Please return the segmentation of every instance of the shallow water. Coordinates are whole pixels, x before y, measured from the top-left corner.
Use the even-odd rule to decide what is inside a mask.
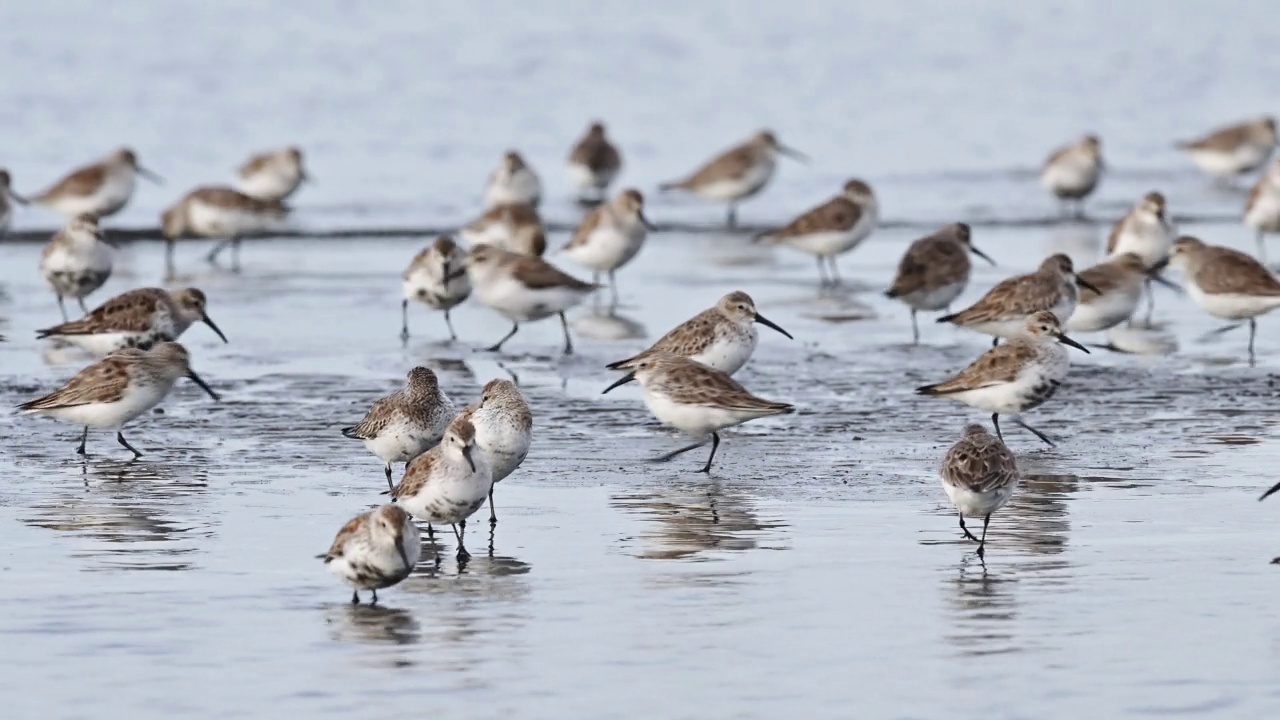
[[[1153,356],[1074,352],[1067,386],[1026,420],[1061,442],[1051,450],[1010,424],[1006,434],[1027,480],[992,523],[985,570],[961,538],[935,468],[966,422],[986,419],[958,404],[911,393],[972,361],[989,341],[921,318],[924,345],[911,348],[908,312],[880,295],[907,244],[931,224],[966,218],[999,268],[979,264],[964,301],[1059,249],[1088,265],[1100,255],[1108,221],[1149,187],[1159,187],[1197,235],[1248,249],[1253,240],[1231,221],[1244,196],[1205,184],[1167,146],[1172,138],[1277,106],[1269,5],[1240,4],[1228,24],[1207,8],[1172,6],[1159,13],[1087,2],[1015,16],[1004,6],[879,8],[664,5],[638,17],[633,6],[565,5],[564,17],[511,8],[497,14],[408,4],[378,13],[334,2],[302,15],[225,3],[183,10],[156,1],[115,8],[110,18],[67,4],[0,8],[18,51],[0,111],[16,140],[4,156],[23,191],[127,139],[169,184],[142,188],[116,227],[151,227],[160,208],[193,182],[224,179],[249,148],[295,139],[308,149],[317,183],[298,195],[299,230],[452,225],[473,215],[482,178],[509,143],[525,149],[548,183],[548,218],[565,225],[577,218],[557,164],[591,114],[608,119],[628,153],[627,181],[646,188],[764,123],[816,158],[811,167],[787,166],[743,218],[766,226],[823,197],[852,170],[873,180],[896,227],[879,233],[840,264],[853,292],[819,296],[810,260],[727,233],[660,233],[621,276],[621,317],[573,313],[578,354],[561,359],[555,322],[526,325],[501,357],[473,351],[504,334],[504,321],[472,304],[454,313],[463,341],[446,345],[443,319],[413,307],[409,346],[399,344],[399,274],[423,240],[391,237],[248,242],[241,276],[206,269],[199,242],[179,247],[182,282],[202,287],[230,345],[197,326],[182,338],[221,404],[186,383],[128,435],[147,456],[134,464],[106,433],[92,435],[85,463],[72,453],[79,432],[38,418],[0,416],[0,630],[11,649],[0,658],[0,692],[11,716],[364,717],[415,710],[445,717],[1067,717],[1108,708],[1107,716],[1273,717],[1280,706],[1276,507],[1254,500],[1270,484],[1280,335],[1272,318],[1261,320],[1256,369],[1244,363],[1245,331],[1202,338],[1215,325],[1184,297],[1158,290],[1155,319],[1178,352]],[[536,441],[524,466],[499,486],[496,532],[478,518],[467,533],[474,560],[460,569],[450,542],[375,608],[348,605],[349,594],[314,560],[346,519],[380,500],[380,463],[337,432],[418,363],[431,365],[455,399],[471,401],[488,378],[515,375],[535,408]],[[683,442],[647,415],[633,386],[600,396],[614,375],[603,369],[732,289],[744,289],[795,341],[762,328],[758,354],[738,376],[755,393],[797,404],[797,415],[758,421],[726,434],[711,478],[699,475],[700,451],[661,466],[642,462]],[[0,401],[15,405],[70,377],[86,358],[34,341],[34,330],[58,321],[54,300],[35,274],[38,244],[0,246]],[[999,227],[991,220],[1053,217],[1030,173],[1050,147],[1087,128],[1102,133],[1114,171],[1089,209],[1100,223]],[[90,302],[160,279],[160,247],[139,242],[122,247],[115,276]],[[677,198],[654,197],[648,214],[660,223],[712,223],[720,210]],[[52,217],[28,210],[18,229],[52,228]],[[35,71],[51,62],[67,76],[54,84]],[[266,65],[278,82],[250,82]]]

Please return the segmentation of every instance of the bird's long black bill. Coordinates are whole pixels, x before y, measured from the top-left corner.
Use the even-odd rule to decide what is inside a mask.
[[[1180,293],[1183,291],[1182,287],[1166,278],[1157,271],[1153,270],[1147,273],[1147,276],[1150,280],[1176,292]]]
[[[610,385],[602,391],[602,394],[606,394],[616,388],[635,380],[635,372],[631,372]]]
[[[782,334],[790,339],[794,339],[792,335],[778,325],[769,320],[763,316],[757,313],[754,317],[754,321],[766,326]]]
[[[810,157],[803,153],[793,148],[779,144],[777,147],[778,152],[795,160],[806,163],[810,161]]]
[[[984,253],[974,246],[970,245],[969,248],[970,252],[982,258],[987,261],[991,266],[997,266],[996,262],[989,256]]]
[[[1079,349],[1087,354],[1091,354],[1089,350],[1083,345],[1063,334],[1058,339],[1060,343]]]
[[[469,446],[464,447],[462,452],[464,457],[467,461],[473,473],[476,469],[474,462],[472,458],[472,448],[473,447]]]
[[[227,338],[217,325],[211,320],[207,314],[202,313],[201,317],[201,321],[213,330],[222,340],[224,344],[229,342]]]
[[[642,213],[637,213],[637,217],[640,222],[647,230],[651,231],[655,231],[658,229],[657,226],[650,222],[646,216]]]
[[[7,194],[12,200],[20,205],[25,206],[29,204],[29,200],[23,196],[11,190],[7,190]]]
[[[1259,501],[1265,500],[1266,498],[1280,490],[1280,483],[1277,483],[1260,496]]]
[[[1102,292],[1095,286],[1091,283],[1076,275],[1075,281],[1078,286],[1088,289],[1102,296]]]
[[[193,371],[188,370],[187,377],[194,382],[216,401],[220,401],[220,396],[202,379]]]
[[[165,182],[163,177],[152,171],[142,166],[137,166],[136,171],[138,174],[158,185],[163,185]]]

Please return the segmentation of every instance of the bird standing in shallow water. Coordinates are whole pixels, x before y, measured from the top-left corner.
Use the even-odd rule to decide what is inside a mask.
[[[457,336],[450,318],[450,311],[469,297],[471,293],[471,286],[466,274],[456,272],[465,266],[465,254],[451,238],[442,235],[415,256],[403,274],[402,325],[401,340],[406,343],[409,337],[408,322],[408,308],[410,300],[418,301],[433,309],[443,311],[451,340],[456,340]]]
[[[319,556],[331,572],[353,587],[352,604],[359,604],[359,590],[363,589],[372,591],[371,605],[378,603],[376,590],[396,585],[409,576],[420,558],[421,548],[420,534],[410,515],[394,504],[385,504],[375,509],[362,513],[346,523],[337,534],[328,552]]]
[[[709,200],[728,203],[727,227],[736,228],[736,208],[740,202],[760,192],[771,179],[776,168],[776,158],[780,153],[805,162],[808,157],[780,143],[772,132],[765,130],[759,132],[748,141],[725,151],[708,161],[684,179],[660,184],[659,190],[683,190]]]
[[[1280,281],[1256,259],[1246,254],[1227,247],[1208,245],[1194,237],[1184,236],[1176,241],[1170,263],[1182,272],[1188,293],[1199,306],[1214,317],[1235,321],[1247,319],[1249,330],[1248,356],[1251,367],[1256,363],[1255,349],[1256,317],[1267,313],[1280,306]],[[1231,324],[1214,332],[1224,332],[1240,325]]]
[[[995,265],[994,261],[971,244],[971,228],[965,223],[953,223],[930,235],[913,242],[899,263],[897,274],[891,286],[885,293],[886,297],[899,300],[910,307],[913,330],[913,344],[919,344],[919,332],[916,315],[918,311],[935,311],[947,308],[962,294],[968,283],[972,266],[968,254],[973,253]]]
[[[1000,439],[992,436],[981,425],[971,424],[965,427],[963,436],[948,451],[939,470],[943,488],[959,514],[959,525],[965,538],[978,542],[977,555],[982,559],[985,554],[985,539],[991,516],[1010,500],[1020,479],[1014,455]],[[980,538],[974,536],[965,525],[965,515],[983,518],[983,532]]]
[[[106,242],[96,216],[84,215],[70,221],[63,229],[57,232],[43,250],[40,263],[41,274],[55,292],[64,323],[68,320],[64,302],[65,296],[77,299],[82,312],[88,313],[84,298],[104,285],[112,273],[114,262],[114,248]]]

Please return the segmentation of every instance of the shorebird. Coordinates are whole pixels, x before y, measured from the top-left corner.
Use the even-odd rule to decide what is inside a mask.
[[[1098,135],[1089,134],[1070,145],[1055,150],[1045,162],[1041,174],[1041,184],[1060,201],[1065,212],[1071,202],[1075,202],[1075,213],[1077,217],[1083,216],[1083,202],[1095,190],[1104,167]]]
[[[159,404],[169,393],[178,378],[186,375],[216,401],[221,398],[190,368],[189,357],[185,347],[173,342],[163,342],[146,351],[130,349],[111,354],[82,370],[56,391],[18,406],[22,414],[40,414],[85,427],[76,452],[84,456],[89,428],[117,429],[117,442],[133,453],[135,459],[143,454],[127,442],[122,432],[122,426]]]
[[[846,182],[841,193],[826,202],[803,213],[781,229],[759,235],[756,240],[772,244],[786,245],[815,256],[818,264],[821,285],[838,285],[841,281],[835,257],[854,249],[873,232],[878,222],[878,203],[871,187],[861,180],[852,179]],[[831,279],[827,278],[826,265],[830,267]]]
[[[644,215],[644,199],[640,192],[634,189],[623,190],[611,203],[597,207],[586,216],[562,251],[569,258],[593,271],[593,281],[598,284],[600,272],[607,272],[614,306],[619,302],[615,273],[638,255],[652,226]]]
[[[970,406],[992,413],[992,421],[1001,440],[998,418],[1000,414],[1013,414],[1015,424],[1030,431],[1047,444],[1055,445],[1048,437],[1023,422],[1020,413],[1039,406],[1053,396],[1067,375],[1069,360],[1062,343],[1089,353],[1086,348],[1063,334],[1058,316],[1051,311],[1043,310],[1035,313],[1025,320],[1023,332],[1011,338],[1004,344],[991,348],[966,368],[949,380],[916,388],[917,394],[952,398]]]
[[[421,548],[420,534],[410,515],[394,504],[385,504],[375,509],[362,513],[346,523],[339,531],[327,553],[319,555],[329,570],[353,588],[352,604],[359,604],[359,590],[372,590],[371,605],[378,603],[376,590],[396,585],[409,576],[420,558]]]
[[[166,268],[169,278],[174,276],[174,249],[176,240],[185,236],[191,236],[221,239],[206,256],[207,262],[213,264],[223,249],[229,245],[232,249],[232,268],[238,271],[240,242],[243,237],[264,233],[278,226],[287,216],[289,209],[278,200],[260,200],[228,187],[209,186],[195,189],[163,212],[161,224],[162,234],[166,241]]]
[[[561,321],[565,339],[564,354],[572,354],[573,346],[564,312],[579,304],[600,286],[581,281],[561,271],[541,258],[521,255],[483,244],[472,246],[466,260],[466,271],[480,303],[494,310],[513,323],[512,331],[486,350],[494,352],[500,351],[503,344],[517,333],[521,322],[531,322],[558,315]]]
[[[736,291],[723,296],[714,307],[705,310],[669,331],[650,347],[636,355],[607,365],[612,370],[634,370],[639,362],[661,354],[670,354],[690,359],[729,375],[738,371],[751,357],[757,344],[759,334],[754,324],[759,323],[777,331],[790,339],[794,339],[788,332],[759,313],[752,298],[746,292]]]
[[[1092,332],[1108,330],[1131,318],[1143,296],[1146,283],[1152,280],[1173,288],[1178,287],[1147,268],[1142,258],[1134,253],[1126,252],[1111,257],[1096,265],[1081,272],[1079,276],[1093,287],[1080,289],[1078,304],[1066,324],[1065,329],[1072,332]]]
[[[453,402],[440,388],[436,375],[427,367],[415,367],[408,373],[406,385],[400,390],[375,402],[358,425],[341,429],[345,437],[362,440],[366,448],[385,463],[385,474],[389,488],[393,487],[392,478],[392,463],[408,462],[438,444],[456,411]]]
[[[41,274],[55,292],[64,323],[68,318],[64,303],[64,297],[72,297],[77,300],[83,313],[88,311],[83,298],[102,287],[110,276],[113,268],[114,250],[104,239],[97,217],[92,215],[83,215],[69,221],[66,226],[55,234],[43,250],[40,263]]]
[[[918,311],[935,311],[948,308],[967,286],[971,271],[970,253],[977,255],[995,266],[995,261],[971,244],[971,227],[964,223],[953,223],[913,242],[901,260],[893,284],[884,294],[887,298],[900,300],[910,308],[913,331],[913,344],[919,344],[919,333],[916,315]]]
[[[1256,318],[1280,306],[1280,281],[1256,259],[1246,254],[1227,247],[1208,245],[1194,237],[1182,236],[1175,243],[1170,263],[1182,272],[1185,286],[1193,300],[1213,317],[1234,321],[1247,320],[1250,332],[1248,349],[1251,366],[1256,362],[1254,347],[1256,331]],[[1222,332],[1236,328],[1239,324],[1232,324],[1215,332]]]
[[[466,274],[456,274],[455,271],[463,267],[465,262],[465,254],[452,239],[446,236],[441,236],[417,254],[403,274],[402,326],[401,339],[406,342],[409,338],[408,319],[408,307],[410,300],[416,300],[433,309],[443,311],[451,340],[458,339],[450,318],[450,310],[469,298],[471,286]]]
[[[276,201],[283,201],[295,193],[299,186],[309,178],[303,166],[303,157],[301,149],[295,146],[258,153],[252,156],[238,168],[239,188],[242,193],[261,200]]]
[[[1012,338],[1024,335],[1028,318],[1043,310],[1049,310],[1063,323],[1074,313],[1078,300],[1078,286],[1095,289],[1075,273],[1072,262],[1066,254],[1055,254],[1044,260],[1035,272],[1010,278],[999,283],[984,295],[977,303],[957,313],[938,318],[936,322],[952,324],[995,336],[995,344],[1001,338]]]
[[[1265,233],[1280,233],[1280,160],[1277,160],[1252,188],[1245,205],[1243,217],[1244,224],[1255,231],[1258,254],[1258,258],[1261,262],[1266,263]]]
[[[944,490],[958,513],[960,527],[965,538],[978,542],[977,556],[983,559],[985,551],[985,539],[991,516],[1008,502],[1020,480],[1016,462],[1013,454],[1000,438],[991,436],[980,424],[966,425],[963,436],[948,451],[939,470]],[[975,537],[965,525],[965,515],[983,518],[982,538]]]
[[[476,405],[468,407],[460,416],[472,423],[476,436],[475,442],[490,467],[494,486],[513,472],[525,460],[531,444],[533,421],[532,411],[527,401],[514,382],[504,379],[493,379],[484,386],[480,400]],[[490,522],[491,526],[497,523],[493,500],[493,487],[489,490]]]
[[[428,537],[433,537],[432,524],[452,524],[458,544],[457,558],[464,562],[470,555],[464,545],[466,520],[484,504],[492,488],[492,470],[482,452],[476,452],[476,431],[471,422],[464,417],[457,417],[450,423],[440,443],[410,462],[401,480],[390,492],[392,499],[401,507],[420,520],[428,523]]]
[[[82,318],[38,331],[37,339],[55,338],[96,354],[103,355],[130,348],[146,350],[158,342],[175,341],[196,321],[203,322],[226,343],[227,338],[206,313],[206,295],[198,288],[184,288],[171,291],[159,288],[141,288],[125,292],[107,301]]]
[[[790,404],[766,400],[753,395],[728,375],[688,358],[661,353],[634,362],[632,371],[607,387],[604,394],[633,380],[639,382],[644,391],[645,403],[653,415],[662,422],[698,439],[695,443],[655,458],[654,462],[665,462],[685,452],[705,446],[708,436],[712,442],[711,452],[701,472],[709,474],[720,440],[718,431],[767,416],[793,413],[796,409]]]
[[[772,132],[763,130],[744,143],[723,152],[710,160],[684,179],[660,184],[659,190],[677,189],[687,191],[709,200],[728,203],[727,225],[731,228],[736,227],[736,206],[742,201],[760,192],[772,177],[776,167],[777,154],[785,155],[807,162],[807,156],[780,143]]]
[[[102,160],[75,170],[41,193],[30,197],[32,203],[44,206],[69,217],[91,214],[104,218],[114,214],[126,205],[134,191],[136,176],[140,175],[158,184],[162,182],[159,176],[138,164],[136,155],[130,148],[121,148]]]
[[[1270,116],[1263,117],[1215,130],[1199,139],[1177,143],[1176,147],[1184,151],[1201,170],[1220,179],[1229,179],[1261,167],[1267,162],[1277,142],[1276,120]]]
[[[620,172],[622,164],[620,153],[607,137],[603,123],[596,121],[590,125],[585,135],[575,144],[568,158],[568,172],[581,200],[595,202],[602,201],[609,187]]]
[[[511,252],[537,257],[543,256],[546,248],[546,236],[542,221],[536,209],[528,205],[517,203],[499,205],[485,211],[482,216],[460,230],[459,235],[463,241],[472,246],[486,244]]]
[[[524,204],[536,208],[541,198],[541,182],[537,175],[517,151],[509,150],[504,154],[501,165],[490,175],[484,195],[484,208],[489,209],[504,204]]]
[[[20,205],[27,205],[28,201],[12,189],[10,172],[0,167],[0,239],[5,236],[11,224],[12,216],[12,208],[11,201]]]
[[[1176,229],[1167,214],[1165,197],[1160,193],[1152,191],[1148,193],[1123,217],[1114,224],[1107,243],[1107,255],[1113,257],[1126,252],[1137,254],[1143,261],[1144,267],[1155,274],[1166,265],[1176,236]],[[1149,323],[1154,305],[1154,296],[1150,278],[1145,285],[1148,299],[1147,318]]]

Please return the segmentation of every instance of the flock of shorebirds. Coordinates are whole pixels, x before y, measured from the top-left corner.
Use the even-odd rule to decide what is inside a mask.
[[[910,309],[914,343],[920,342],[917,313],[948,311],[936,320],[994,336],[994,346],[953,377],[916,389],[922,395],[949,398],[990,413],[995,434],[971,424],[943,460],[941,476],[965,537],[974,540],[982,557],[989,517],[1007,502],[1018,480],[1017,465],[1000,432],[1001,414],[1052,446],[1053,440],[1023,422],[1021,414],[1050,400],[1068,373],[1068,347],[1089,351],[1064,333],[1105,331],[1134,319],[1145,296],[1150,317],[1152,283],[1172,284],[1160,274],[1168,264],[1181,271],[1186,291],[1209,315],[1249,326],[1249,360],[1253,362],[1257,317],[1280,306],[1280,283],[1258,258],[1175,233],[1162,194],[1150,191],[1113,225],[1104,262],[1079,272],[1063,253],[1047,257],[1035,271],[1003,280],[967,309],[948,312],[970,281],[970,253],[996,264],[974,245],[968,225],[954,223],[910,244],[885,295]],[[127,148],[80,169],[29,200],[12,191],[9,174],[0,169],[0,233],[8,227],[13,202],[40,204],[71,218],[44,249],[40,269],[56,296],[65,321],[38,334],[104,356],[53,392],[18,408],[83,427],[78,452],[83,453],[90,428],[115,429],[118,442],[139,457],[120,428],[161,402],[179,378],[187,376],[216,400],[219,395],[195,373],[178,337],[197,321],[227,340],[206,312],[206,295],[196,288],[131,290],[88,312],[83,299],[106,283],[114,256],[99,223],[129,202],[137,174],[157,180]],[[559,317],[566,355],[574,351],[565,313],[608,284],[617,305],[616,273],[639,254],[652,227],[644,213],[644,196],[633,188],[607,198],[623,159],[600,123],[593,123],[569,155],[568,170],[582,200],[595,203],[560,253],[593,273],[593,282],[580,281],[543,258],[548,243],[537,208],[543,194],[540,178],[517,152],[507,152],[485,188],[483,214],[452,237],[439,237],[415,256],[403,274],[402,339],[409,339],[408,310],[413,302],[443,313],[451,340],[456,338],[449,311],[472,297],[512,322],[511,332],[486,349],[499,352],[524,323]],[[462,561],[466,520],[488,501],[494,525],[493,486],[519,468],[531,447],[533,412],[515,382],[491,380],[476,402],[460,410],[428,368],[416,367],[402,390],[376,401],[360,423],[342,430],[382,460],[392,502],[357,516],[343,527],[323,560],[357,591],[382,589],[405,579],[421,557],[418,522],[453,527]],[[702,472],[710,472],[723,430],[762,417],[795,412],[792,405],[756,397],[731,377],[755,352],[758,324],[792,337],[760,313],[748,293],[733,291],[641,352],[607,367],[626,373],[604,391],[636,381],[653,416],[697,440],[656,460],[712,444]],[[192,236],[219,240],[206,257],[213,264],[227,247],[238,270],[240,240],[270,231],[289,213],[285,201],[308,179],[300,149],[290,147],[254,156],[239,169],[239,185],[197,187],[162,214],[160,231],[166,242],[166,278],[173,279],[175,241]],[[814,255],[822,286],[841,283],[836,258],[853,250],[875,230],[880,216],[876,196],[868,182],[851,178],[836,196],[755,239]],[[764,130],[661,189],[683,191],[728,205],[728,225],[734,226],[736,206],[768,185],[780,154],[805,159]],[[1277,142],[1276,122],[1268,117],[1223,129],[1180,146],[1199,167],[1218,178],[1233,179],[1265,167]],[[1049,156],[1040,175],[1045,189],[1077,214],[1105,171],[1100,140],[1091,134]],[[1249,194],[1242,221],[1257,232],[1260,257],[1265,233],[1280,232],[1280,160],[1267,169]],[[77,300],[85,316],[72,320],[65,315],[65,298]],[[965,528],[965,517],[984,519],[981,537]],[[398,484],[393,477],[394,463],[408,464]]]

